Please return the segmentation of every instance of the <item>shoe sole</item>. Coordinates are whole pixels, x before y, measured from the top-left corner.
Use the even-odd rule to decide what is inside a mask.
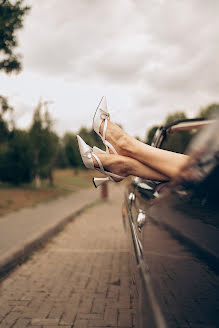
[[[92,180],[95,187],[96,189],[97,187],[94,181],[94,177]]]

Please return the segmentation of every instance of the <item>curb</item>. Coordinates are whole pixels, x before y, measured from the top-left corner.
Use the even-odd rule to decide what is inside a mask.
[[[44,231],[34,235],[34,236],[20,247],[15,248],[4,255],[0,259],[0,279],[3,279],[7,275],[18,265],[22,263],[35,251],[39,249],[44,246],[46,242],[47,242],[59,232],[63,229],[62,228],[72,221],[85,210],[94,205],[99,203],[100,201],[96,200],[83,206],[78,210],[65,217],[58,222],[53,224]]]

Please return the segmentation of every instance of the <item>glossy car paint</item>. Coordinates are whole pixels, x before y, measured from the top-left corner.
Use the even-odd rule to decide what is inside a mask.
[[[162,184],[148,180],[142,180],[137,178],[126,188],[124,206],[124,222],[129,239],[130,251],[130,267],[135,285],[138,299],[138,320],[137,327],[190,327],[194,328],[219,327],[219,302],[218,298],[219,292],[219,281],[218,277],[219,265],[218,253],[219,249],[218,240],[218,207],[203,203],[203,199],[196,197],[189,197],[185,191],[170,190],[167,184]]]

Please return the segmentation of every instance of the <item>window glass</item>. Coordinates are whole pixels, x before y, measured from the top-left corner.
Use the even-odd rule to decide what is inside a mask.
[[[191,140],[197,132],[197,130],[191,130],[189,131],[178,131],[172,134],[167,134],[167,135],[163,143],[161,148],[166,150],[173,151],[179,153],[184,153],[187,147]]]

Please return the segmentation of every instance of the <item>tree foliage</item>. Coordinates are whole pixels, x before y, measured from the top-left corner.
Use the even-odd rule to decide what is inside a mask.
[[[180,153],[184,153],[184,152],[192,137],[192,135],[191,131],[182,131],[179,133],[177,133],[170,135],[169,134],[163,143],[162,146],[163,149]],[[167,115],[164,122],[164,125],[166,125],[176,121],[186,119],[187,117],[185,112],[181,111],[176,111],[178,112],[172,113]],[[154,126],[148,131],[146,139],[146,143],[151,144],[155,133],[158,127],[159,126]]]
[[[21,183],[27,183],[31,182],[34,176],[35,170],[33,158],[33,150],[28,132],[20,130],[15,130],[11,132],[7,143],[5,143],[3,147],[0,148],[0,180],[4,182],[8,182],[17,185]]]
[[[78,167],[84,168],[84,165],[81,159],[80,152],[79,154],[78,144],[76,136],[76,134],[67,132],[64,136],[63,139],[63,145],[65,153],[66,158],[69,166],[77,168]],[[89,129],[85,127],[81,127],[81,128],[78,132],[78,133],[88,145],[92,146],[91,147],[95,145],[99,148],[104,149],[104,146],[100,138],[93,130],[94,129]]]
[[[9,126],[7,119],[5,118],[5,114],[8,112],[13,110],[13,108],[9,105],[8,100],[6,97],[0,95],[0,143],[1,143],[7,140],[9,133]]]
[[[63,138],[63,142],[64,152],[67,159],[68,165],[75,168],[79,167],[81,164],[80,155],[77,144],[77,139],[75,134],[69,132],[65,134]]]
[[[156,126],[152,126],[148,131],[146,137],[145,143],[146,143],[150,145],[151,145],[152,141],[157,130],[159,126],[155,125]]]
[[[169,114],[167,116],[165,120],[164,126],[165,125],[171,123],[178,120],[182,120],[187,118],[186,113],[182,111],[177,111],[177,112]]]
[[[24,0],[18,0],[14,2],[7,0],[0,0],[0,59],[1,57],[0,64],[0,70],[1,70],[7,73],[14,72],[19,72],[21,69],[21,63],[20,59],[21,59],[19,54],[15,53],[15,49],[17,46],[17,39],[16,32],[23,27],[23,20],[25,15],[28,11],[29,7],[23,5]]]
[[[180,131],[173,134],[168,135],[164,142],[163,143],[162,148],[166,150],[173,151],[179,153],[184,153],[193,136],[192,132],[190,131]]]
[[[33,117],[33,121],[29,132],[30,136],[31,143],[33,150],[34,154],[35,176],[42,178],[50,178],[51,184],[53,181],[52,172],[55,164],[56,156],[58,148],[58,137],[52,129],[52,120],[48,111],[45,111],[44,116],[42,113],[42,105],[40,101],[35,110]]]
[[[201,108],[199,112],[198,113],[197,117],[210,118],[215,115],[218,115],[219,113],[219,104],[215,103],[214,103],[212,104],[211,104],[205,107]]]
[[[184,153],[192,137],[191,131],[181,131],[178,133],[176,133],[168,136],[165,140],[162,146],[163,149],[180,153]],[[170,114],[168,114],[165,120],[165,125],[171,123],[175,121],[187,119],[187,116],[185,112],[181,111],[177,111],[177,112]]]
[[[69,167],[69,162],[67,157],[66,154],[64,146],[63,139],[60,138],[57,147],[57,153],[55,161],[55,167],[58,168],[64,169],[68,167]]]

